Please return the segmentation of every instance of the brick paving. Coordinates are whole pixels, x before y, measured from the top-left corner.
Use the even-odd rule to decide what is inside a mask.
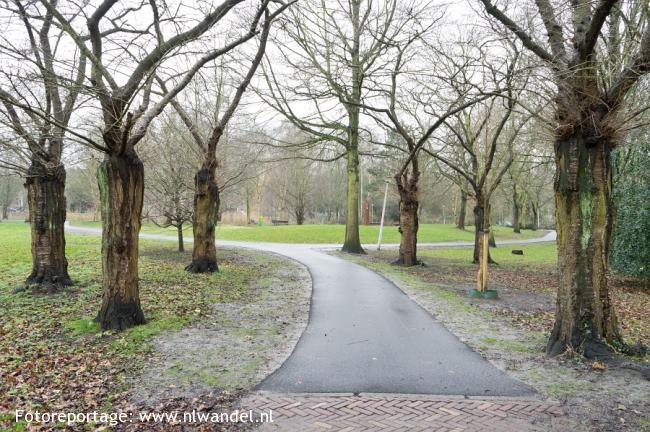
[[[452,432],[518,432],[549,431],[552,418],[563,417],[564,413],[560,405],[533,399],[477,398],[458,398],[443,396],[367,394],[356,395],[344,394],[283,394],[260,392],[247,395],[241,402],[241,409],[259,412],[273,411],[273,423],[264,423],[259,427],[259,431],[335,431],[342,432],[365,431],[429,431]]]

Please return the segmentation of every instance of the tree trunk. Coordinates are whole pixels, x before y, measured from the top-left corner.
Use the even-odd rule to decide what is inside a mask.
[[[183,230],[183,226],[182,224],[176,226],[177,230],[178,244],[178,252],[184,252],[184,245]]]
[[[303,225],[304,223],[306,211],[305,200],[298,198],[297,203],[294,208],[294,215],[296,219],[296,224],[299,225]]]
[[[531,230],[535,231],[539,229],[539,216],[538,212],[539,210],[537,205],[535,202],[531,202],[532,220]]]
[[[603,340],[610,343],[621,342],[616,316],[609,293],[606,276],[608,265],[609,247],[614,218],[614,209],[612,199],[612,174],[609,142],[601,137],[589,140],[579,129],[567,138],[559,138],[555,144],[556,160],[555,197],[557,230],[559,286],[554,327],[547,345],[548,355],[557,355],[569,348],[583,353],[587,356],[593,356],[603,351]]]
[[[518,196],[516,186],[513,186],[513,222],[512,224],[514,233],[520,233],[520,207],[518,201]]]
[[[65,242],[64,225],[66,217],[66,200],[64,195],[66,175],[64,167],[60,165],[52,170],[48,170],[40,164],[34,163],[30,166],[27,176],[26,186],[28,193],[29,219],[31,231],[32,271],[25,283],[29,285],[40,285],[48,292],[54,292],[66,285],[71,285],[72,281],[67,270],[68,264],[65,254]]]
[[[359,231],[360,181],[359,176],[359,154],[358,150],[359,138],[360,104],[362,95],[363,69],[361,62],[361,23],[363,18],[360,14],[360,1],[351,1],[352,38],[350,42],[350,59],[351,85],[350,104],[346,106],[348,117],[347,143],[346,147],[347,155],[347,199],[345,240],[342,248],[343,252],[356,253],[365,253],[361,245]]]
[[[102,329],[122,330],[132,326],[146,323],[139,299],[138,268],[139,237],[144,189],[144,169],[143,164],[134,150],[130,150],[122,155],[107,155],[99,167],[97,175],[101,198],[102,232],[103,302],[98,317]]]
[[[249,190],[250,189],[246,188],[246,223],[248,226],[251,222],[251,210],[250,203]]]
[[[8,206],[6,205],[5,204],[2,208],[2,218],[3,220],[7,220],[8,218]]]
[[[341,251],[351,253],[356,253],[360,254],[365,253],[361,245],[359,231],[359,160],[358,149],[356,147],[349,147],[347,151],[347,197],[346,220],[345,240]]]
[[[485,228],[489,228],[489,224],[486,217],[486,207],[485,200],[480,195],[476,197],[476,204],[473,209],[475,221],[474,225],[475,229],[475,235],[473,257],[473,264],[479,264],[481,234]],[[494,263],[489,252],[488,250],[488,263]]]
[[[399,257],[396,263],[405,266],[412,266],[418,264],[417,255],[417,234],[419,226],[418,213],[419,203],[417,199],[401,198],[399,206],[400,210],[399,229],[401,236],[399,252]]]
[[[460,207],[458,219],[456,225],[458,229],[464,230],[465,228],[466,212],[467,202],[468,198],[467,193],[461,190],[461,194]]]
[[[215,229],[218,216],[219,206],[219,191],[215,179],[215,168],[216,162],[207,161],[199,171],[195,174],[195,185],[194,206],[193,227],[194,237],[192,262],[186,268],[187,271],[197,273],[214,272],[218,270],[215,241]]]

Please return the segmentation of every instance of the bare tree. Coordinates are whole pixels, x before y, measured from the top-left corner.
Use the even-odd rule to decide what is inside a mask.
[[[648,22],[648,2],[611,0],[559,2],[548,0],[535,0],[533,8],[536,14],[522,18],[511,18],[504,8],[489,0],[480,0],[492,23],[501,26],[547,66],[555,86],[553,98],[555,107],[554,126],[556,223],[558,228],[559,285],[555,323],[547,348],[549,355],[558,355],[570,347],[591,356],[603,351],[603,342],[614,343],[622,342],[606,279],[614,212],[612,201],[612,172],[611,151],[622,143],[621,137],[647,108],[635,106],[632,98],[627,97],[642,76],[650,72],[650,26]],[[543,25],[546,35],[539,35],[534,32],[537,23]]]
[[[219,207],[219,186],[216,180],[216,171],[218,166],[217,155],[217,147],[244,94],[264,56],[272,21],[283,12],[287,5],[284,5],[272,13],[267,8],[256,16],[255,23],[250,29],[255,30],[257,23],[264,14],[264,21],[258,48],[250,66],[240,82],[222,114],[221,109],[223,92],[219,91],[214,115],[215,123],[207,139],[200,134],[196,124],[178,101],[173,102],[174,107],[187,127],[191,132],[196,144],[201,150],[203,154],[203,160],[200,167],[195,176],[195,190],[193,219],[194,237],[192,262],[185,269],[191,272],[198,273],[218,271],[215,241],[215,229]],[[223,79],[218,84],[223,90]]]
[[[147,187],[145,191],[145,213],[148,219],[158,226],[166,228],[173,227],[177,230],[178,246],[178,252],[184,252],[184,244],[183,231],[184,226],[191,223],[193,215],[193,186],[192,173],[200,160],[200,156],[194,147],[184,142],[184,136],[179,132],[184,126],[180,124],[178,119],[170,115],[162,115],[157,125],[150,129],[149,137],[144,140],[142,153],[147,181]],[[185,151],[178,151],[181,147]]]
[[[514,160],[516,139],[521,139],[521,132],[531,116],[518,114],[515,109],[514,99],[509,98],[503,107],[495,97],[486,104],[480,104],[466,110],[447,123],[445,128],[451,133],[447,138],[447,144],[427,152],[446,166],[450,172],[450,179],[454,179],[460,187],[466,186],[465,193],[474,199],[474,218],[475,240],[473,262],[479,263],[479,233],[489,229],[491,199]]]
[[[398,264],[413,265],[417,263],[418,198],[419,166],[419,153],[424,151],[460,175],[459,186],[470,185],[475,201],[475,226],[478,246],[478,232],[482,230],[489,198],[498,185],[503,174],[497,176],[498,180],[489,186],[486,181],[492,170],[497,148],[515,107],[515,95],[511,88],[517,59],[511,60],[507,71],[498,71],[487,64],[480,49],[469,48],[479,51],[479,63],[475,60],[476,53],[451,53],[434,46],[426,36],[430,26],[411,27],[411,33],[399,43],[394,43],[395,57],[388,85],[375,90],[381,96],[372,99],[384,99],[384,105],[364,103],[363,107],[381,124],[401,138],[396,144],[383,143],[401,150],[406,156],[394,176],[400,196],[400,226],[401,238]],[[485,150],[485,163],[480,166],[475,146],[482,145]],[[511,146],[517,131],[515,127],[506,146]],[[468,158],[472,160],[470,170],[463,168]],[[503,112],[501,118],[492,125],[499,110]],[[477,117],[481,119],[478,128],[471,121]],[[501,96],[501,87],[507,87],[507,95]],[[415,66],[410,66],[407,60],[416,58]],[[445,135],[439,135],[445,128],[453,133]],[[481,85],[476,85],[477,76],[482,80]],[[449,155],[458,155],[460,163]],[[432,141],[441,144],[431,146]],[[478,251],[474,259],[478,262]]]
[[[244,0],[226,0],[203,15],[194,7],[194,17],[199,13],[200,19],[177,16],[184,8],[170,10],[164,2],[143,1],[141,7],[150,9],[151,22],[142,27],[142,16],[134,17],[138,10],[115,0],[103,0],[93,11],[72,12],[48,0],[40,0],[48,12],[66,33],[91,64],[90,84],[93,96],[101,107],[102,143],[86,138],[89,144],[105,153],[105,158],[99,168],[98,177],[101,192],[103,229],[102,258],[104,296],[98,319],[104,329],[122,329],[145,322],[139,298],[138,277],[138,234],[140,229],[144,187],[144,167],[136,151],[136,145],[144,137],[151,122],[188,83],[203,66],[253,38],[258,32],[257,23],[273,1],[265,0],[255,7],[250,25],[239,35],[226,41],[221,47],[208,49],[206,54],[197,58],[194,48],[201,44],[197,41],[218,23],[228,21],[237,6],[246,4]],[[154,101],[161,91],[154,88],[154,73],[165,71],[176,76],[172,88]],[[131,36],[127,44],[123,39]]]
[[[347,158],[347,176],[346,228],[343,251],[354,253],[363,253],[359,236],[359,207],[360,195],[359,172],[360,106],[367,79],[383,69],[382,56],[395,39],[409,23],[410,11],[426,7],[413,2],[354,0],[347,2],[324,2],[316,0],[303,0],[285,19],[282,26],[284,39],[279,40],[280,58],[284,59],[288,73],[286,77],[269,63],[264,69],[268,89],[260,94],[269,105],[299,128],[313,137],[311,145],[333,145],[338,156]],[[408,12],[398,13],[398,8]]]
[[[52,12],[46,12],[35,3],[16,0],[12,2],[3,2],[2,7],[16,23],[12,39],[3,36],[0,51],[6,66],[2,68],[3,81],[0,87],[0,125],[9,133],[0,140],[0,146],[5,148],[4,157],[0,156],[0,164],[20,173],[24,177],[28,195],[29,217],[31,228],[32,271],[26,280],[26,284],[39,286],[48,292],[54,292],[72,283],[65,254],[64,224],[66,217],[65,185],[66,173],[62,160],[64,144],[73,112],[77,107],[78,97],[84,82],[86,66],[86,55],[78,50],[66,55],[58,43],[64,32],[56,26],[56,21]]]

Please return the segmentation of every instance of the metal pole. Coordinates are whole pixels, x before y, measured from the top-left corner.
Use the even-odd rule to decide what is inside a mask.
[[[379,231],[377,247],[378,252],[379,251],[381,246],[382,236],[383,227],[384,223],[385,213],[387,198],[388,186],[388,182],[386,181],[384,198],[383,201],[381,217]]]

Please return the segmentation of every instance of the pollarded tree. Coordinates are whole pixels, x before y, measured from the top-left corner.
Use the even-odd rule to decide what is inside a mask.
[[[103,299],[98,319],[103,329],[122,329],[146,322],[140,303],[138,281],[138,236],[140,231],[144,190],[144,168],[136,150],[136,145],[145,135],[150,124],[183,89],[203,66],[253,38],[259,30],[258,25],[271,4],[284,3],[268,0],[252,5],[244,0],[228,0],[216,6],[209,6],[209,12],[203,13],[197,5],[172,8],[166,2],[143,1],[138,8],[113,0],[104,0],[91,11],[72,10],[47,0],[39,0],[91,64],[90,89],[101,110],[102,142],[93,144],[104,152],[105,157],[97,172],[101,195],[103,231],[102,237]],[[239,33],[216,48],[201,46],[200,39],[219,23],[227,23],[232,33]],[[231,21],[239,6],[253,8],[249,24],[239,32],[232,28],[236,21]],[[175,76],[174,86],[161,96],[162,91],[155,88],[154,72],[159,75],[164,72]],[[148,23],[139,12],[140,8],[148,8]],[[197,49],[206,53],[201,56],[196,55]]]
[[[216,105],[216,109],[213,114],[214,120],[209,136],[203,137],[199,130],[197,123],[183,107],[179,101],[175,100],[173,106],[191,133],[193,139],[202,153],[202,161],[199,169],[194,176],[195,189],[194,194],[193,227],[194,238],[192,262],[187,266],[185,270],[195,273],[213,272],[218,270],[215,241],[215,231],[219,206],[219,186],[217,182],[217,148],[226,131],[228,125],[241,101],[244,94],[264,56],[267,42],[273,20],[285,10],[286,4],[272,13],[267,10],[264,11],[264,21],[257,50],[245,74],[241,79],[229,101],[223,101],[223,74],[217,82],[218,90]],[[256,31],[257,22],[250,30]],[[255,20],[261,20],[261,12]],[[222,105],[226,105],[222,114]]]
[[[381,57],[410,22],[409,12],[424,6],[415,7],[415,2],[352,0],[348,2],[325,2],[318,0],[303,0],[287,16],[282,24],[283,32],[279,45],[279,58],[284,60],[286,73],[270,64],[264,70],[268,89],[258,92],[269,105],[303,131],[315,138],[314,144],[333,145],[341,149],[339,153],[347,159],[346,232],[342,250],[351,253],[364,253],[359,236],[359,208],[360,196],[359,167],[360,107],[367,80],[383,68]]]
[[[537,14],[512,18],[504,6],[489,0],[480,0],[492,21],[501,25],[550,70],[549,75],[555,85],[554,96],[555,203],[558,238],[558,256],[559,284],[555,322],[547,347],[548,354],[557,355],[570,348],[592,356],[602,351],[602,342],[621,343],[621,337],[606,278],[614,214],[612,199],[612,150],[619,146],[627,123],[637,117],[642,110],[631,107],[648,98],[628,97],[642,76],[650,72],[650,32],[648,2],[611,0],[559,2],[548,0],[535,0],[531,9]],[[539,28],[542,24],[546,34],[537,34],[532,29]]]
[[[0,87],[0,123],[6,132],[0,142],[0,146],[5,150],[4,157],[0,156],[0,162],[24,176],[28,197],[29,217],[31,228],[32,271],[26,280],[27,285],[35,285],[48,292],[54,292],[71,283],[65,249],[64,225],[66,217],[66,204],[65,195],[66,172],[62,160],[65,141],[79,136],[68,130],[84,82],[86,70],[86,54],[76,49],[66,53],[59,43],[64,32],[57,26],[53,14],[45,11],[35,2],[14,1],[13,3],[3,2],[2,9],[8,12],[13,28],[2,36],[0,52],[3,64],[2,71],[3,81]]]

